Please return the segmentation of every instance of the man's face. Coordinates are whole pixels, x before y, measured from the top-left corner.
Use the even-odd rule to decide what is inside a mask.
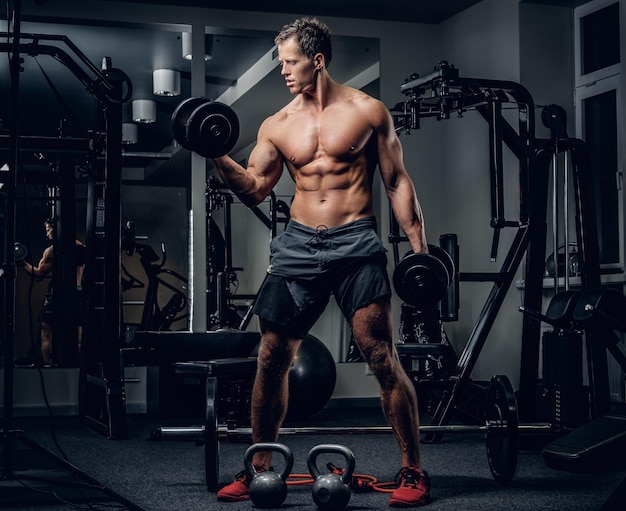
[[[315,86],[315,78],[316,74],[314,62],[301,53],[295,39],[291,38],[277,45],[278,51],[278,56],[281,67],[281,73],[285,78],[287,86],[292,94],[294,95],[309,91],[314,90]]]
[[[54,229],[52,225],[48,224],[45,224],[45,228],[46,236],[47,239],[52,240],[53,238],[54,233]]]

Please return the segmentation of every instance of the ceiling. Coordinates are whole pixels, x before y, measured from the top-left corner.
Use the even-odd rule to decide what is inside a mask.
[[[191,62],[182,58],[181,32],[191,30],[185,25],[167,24],[109,23],[104,21],[47,19],[31,15],[22,17],[21,28],[24,44],[33,40],[28,35],[64,36],[99,69],[104,56],[110,58],[113,67],[126,73],[132,86],[132,99],[153,99],[157,104],[156,123],[138,125],[139,143],[124,147],[124,176],[127,182],[172,186],[188,185],[188,151],[172,149],[171,115],[180,102],[191,95]],[[32,56],[24,55],[23,71],[19,78],[19,118],[21,134],[50,137],[66,136],[83,137],[97,125],[97,102],[68,68],[48,55],[35,52]],[[213,58],[205,63],[205,97],[217,100],[271,49],[275,33],[212,27],[206,30],[213,39]],[[438,23],[481,0],[410,1],[404,0],[369,1],[355,0],[316,0],[314,9],[317,16],[353,17],[428,23]],[[241,129],[238,143],[231,154],[248,147],[255,140],[256,130],[263,119],[289,101],[290,96],[279,73],[275,71],[258,78],[249,92],[230,103],[240,117]],[[331,70],[336,81],[344,82],[377,65],[379,54],[377,39],[334,36],[334,54]],[[157,97],[152,94],[152,71],[158,67],[180,70],[182,78],[181,96],[176,97]],[[305,14],[311,6],[292,1],[264,0],[262,11]],[[10,86],[7,58],[0,58],[0,95],[9,99]],[[261,10],[257,2],[231,0],[227,6],[233,10]],[[9,100],[3,99],[0,103],[0,129],[8,127]],[[177,0],[179,5],[196,7],[208,5],[206,0]],[[47,41],[43,38],[41,44],[54,44],[78,59],[64,41]],[[366,92],[376,94],[378,83],[375,78],[364,84]],[[124,121],[131,121],[131,101],[124,105]],[[167,0],[131,0],[135,3],[172,4]],[[6,32],[6,21],[0,21],[0,29]],[[109,0],[113,6],[126,0]],[[37,0],[38,3],[51,3],[55,0]]]
[[[248,0],[230,0],[227,9],[232,10],[274,12],[283,12],[304,15],[326,16],[422,23],[438,23],[477,3],[481,0],[340,0],[316,0],[312,2],[300,2],[292,0],[265,0],[261,2]],[[177,5],[191,7],[205,7],[209,6],[206,0],[178,0]],[[170,0],[109,0],[118,2],[130,1],[134,3],[171,4]],[[211,4],[210,8],[219,8]]]

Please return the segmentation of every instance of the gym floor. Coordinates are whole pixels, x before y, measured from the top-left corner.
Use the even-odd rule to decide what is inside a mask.
[[[9,452],[3,452],[6,467],[7,454],[13,468],[0,483],[0,508],[24,511],[78,509],[92,510],[131,509],[151,511],[245,510],[254,508],[249,501],[237,503],[218,503],[213,493],[207,491],[204,474],[204,449],[191,440],[150,440],[151,432],[162,426],[190,425],[188,421],[160,419],[149,415],[129,415],[128,420],[128,438],[124,440],[109,440],[74,417],[15,418],[21,437],[45,449],[43,454],[28,441],[14,440]],[[547,466],[535,442],[521,442],[516,474],[511,483],[503,486],[494,481],[486,458],[484,435],[480,433],[445,434],[441,442],[422,444],[423,466],[430,473],[432,484],[432,502],[426,509],[464,511],[477,510],[554,510],[580,511],[622,509],[626,496],[626,463],[600,473],[576,473],[554,470]],[[286,435],[280,440],[293,451],[295,463],[291,474],[308,473],[306,459],[311,447],[320,444],[340,444],[352,449],[356,462],[355,473],[373,476],[380,482],[392,482],[399,467],[398,448],[392,434],[358,434],[346,435],[327,434],[323,435]],[[289,426],[373,426],[386,424],[378,407],[337,408],[326,407],[304,423]],[[243,468],[243,455],[248,445],[245,440],[220,442],[220,484],[230,482],[234,474]],[[347,510],[377,510],[387,508],[387,494],[377,491],[352,494]],[[316,509],[310,493],[311,485],[290,485],[283,509]],[[106,494],[121,498],[121,502],[112,501],[104,494],[91,488],[76,489],[77,476],[49,456],[48,452],[54,453],[109,490]],[[278,454],[274,460],[277,470],[281,470],[281,458]],[[430,417],[422,417],[422,423],[427,424]],[[64,503],[62,499],[73,500],[75,504]],[[1,447],[6,451],[8,443],[4,442]],[[341,466],[341,458],[334,463]]]

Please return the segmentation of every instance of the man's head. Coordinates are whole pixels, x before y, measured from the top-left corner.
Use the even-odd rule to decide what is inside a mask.
[[[278,45],[292,38],[296,41],[302,54],[309,59],[313,59],[316,54],[320,53],[324,56],[325,66],[328,67],[332,59],[332,47],[331,34],[327,25],[314,18],[310,18],[304,17],[284,26],[275,39],[275,43]]]
[[[50,218],[49,218],[44,221],[44,225],[47,239],[48,239],[52,240],[54,236],[54,229],[55,223],[54,219]]]

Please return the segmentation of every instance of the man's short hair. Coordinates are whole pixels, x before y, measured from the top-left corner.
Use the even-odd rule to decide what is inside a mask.
[[[274,42],[277,44],[287,41],[289,39],[294,38],[298,44],[300,50],[308,59],[312,59],[317,53],[321,53],[325,59],[325,65],[328,67],[332,59],[332,49],[331,32],[327,25],[315,18],[304,17],[284,26],[276,37]]]

